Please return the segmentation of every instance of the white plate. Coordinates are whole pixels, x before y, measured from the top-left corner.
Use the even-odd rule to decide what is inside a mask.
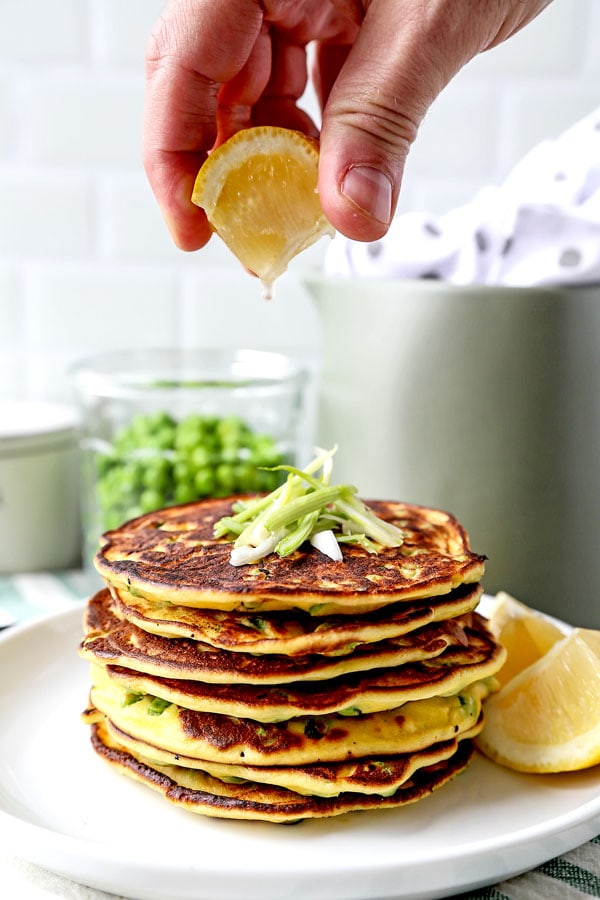
[[[426,800],[403,809],[355,814],[291,826],[213,820],[171,807],[161,796],[117,774],[91,751],[87,730],[78,719],[87,701],[88,667],[77,657],[82,612],[80,607],[15,629],[0,638],[0,838],[4,849],[87,885],[141,900],[279,900],[310,897],[314,900],[356,900],[360,898],[436,898],[499,881],[584,843],[600,831],[599,769],[556,776],[527,776],[513,773],[477,756],[463,774]]]

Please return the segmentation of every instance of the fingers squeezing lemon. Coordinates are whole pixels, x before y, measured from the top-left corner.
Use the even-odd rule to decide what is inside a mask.
[[[554,623],[505,594],[498,595],[496,608],[489,619],[492,630],[509,651],[507,661],[498,676],[502,689],[486,701],[484,729],[477,739],[478,748],[492,759],[511,768],[524,772],[545,773],[584,769],[600,763],[600,631],[578,628],[566,635]]]
[[[317,187],[319,153],[318,142],[299,132],[274,126],[260,126],[240,131],[211,153],[199,171],[192,194],[192,201],[204,209],[210,225],[244,266],[257,275],[268,289],[296,255],[326,234],[333,235],[334,231],[322,212]]]

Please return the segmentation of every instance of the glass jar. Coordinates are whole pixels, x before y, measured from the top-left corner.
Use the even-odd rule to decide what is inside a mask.
[[[113,351],[79,363],[71,373],[82,415],[82,484],[85,562],[92,562],[101,533],[152,510],[202,498],[272,490],[287,474],[271,469],[282,463],[299,464],[310,450],[309,373],[304,364],[282,354],[249,350],[185,350]]]

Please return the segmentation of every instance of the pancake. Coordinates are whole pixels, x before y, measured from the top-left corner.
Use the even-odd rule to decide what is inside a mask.
[[[437,656],[453,643],[466,641],[463,632],[456,620],[432,624],[404,636],[359,646],[346,656],[309,655],[290,657],[282,655],[258,655],[246,653],[231,653],[200,642],[182,638],[170,639],[147,633],[126,621],[120,620],[114,612],[109,591],[103,589],[88,601],[84,621],[85,636],[80,648],[80,655],[86,659],[133,669],[139,672],[167,678],[191,679],[211,683],[244,684],[284,684],[291,681],[328,679],[353,672],[400,665]]]
[[[392,794],[419,769],[448,759],[457,751],[460,740],[476,738],[484,725],[481,717],[474,727],[454,739],[433,745],[415,753],[400,754],[332,763],[318,763],[302,766],[254,766],[225,764],[176,755],[134,738],[115,726],[110,720],[100,715],[97,720],[109,733],[113,741],[137,758],[143,758],[151,765],[170,765],[199,770],[229,783],[250,781],[282,787],[300,794],[332,797],[344,792],[354,792],[384,796]]]
[[[465,583],[474,585],[483,575],[485,558],[471,551],[467,535],[461,524],[449,513],[399,502],[377,500],[367,503],[377,516],[398,526],[405,535],[401,547],[383,548],[375,555],[353,545],[345,545],[343,561],[334,563],[313,547],[304,545],[286,558],[272,554],[257,565],[232,566],[229,561],[231,541],[213,538],[214,523],[230,513],[234,498],[204,500],[147,514],[105,534],[94,564],[106,583],[117,589],[126,602],[127,594],[149,600],[206,609],[249,611],[264,611],[299,608],[319,617],[334,614],[362,614],[394,603],[446,594]]]
[[[382,500],[368,503],[374,515],[398,527],[403,536],[400,546],[344,544],[342,561],[333,561],[306,542],[285,558],[272,552],[258,563],[231,565],[232,540],[215,536],[215,525],[228,517],[240,497],[204,500],[147,514],[104,534],[94,563],[106,586],[87,601],[80,655],[91,662],[91,691],[83,720],[90,725],[94,750],[119,771],[151,787],[179,807],[209,816],[282,822],[339,815],[356,810],[396,807],[422,799],[463,770],[472,755],[472,740],[482,730],[484,700],[498,687],[494,676],[506,656],[475,609],[481,596],[485,557],[471,551],[466,531],[451,514],[421,506]]]
[[[479,720],[483,701],[495,687],[488,679],[467,686],[455,695],[408,702],[396,709],[352,717],[338,714],[296,717],[280,723],[263,723],[248,719],[190,710],[144,695],[133,702],[126,689],[111,681],[90,690],[90,710],[84,715],[89,722],[94,720],[95,710],[102,713],[118,727],[135,738],[175,754],[214,762],[257,765],[305,765],[309,763],[338,761],[373,756],[416,752],[437,743],[453,739],[474,727]]]
[[[187,709],[252,719],[261,722],[281,722],[296,716],[319,716],[334,713],[356,716],[396,708],[407,702],[457,692],[475,681],[493,676],[503,664],[505,652],[488,633],[481,618],[472,614],[469,622],[461,619],[467,644],[451,645],[437,657],[409,664],[347,675],[323,681],[292,682],[273,686],[235,683],[213,684],[192,680],[164,678],[113,665],[92,667],[92,683],[99,687],[113,682],[132,695],[148,694]]]
[[[456,752],[447,760],[419,769],[390,796],[346,792],[333,797],[307,796],[274,786],[252,782],[228,783],[200,771],[179,766],[162,766],[151,764],[142,757],[138,758],[120,746],[100,724],[95,724],[92,731],[92,744],[96,752],[120,772],[160,792],[170,802],[189,811],[222,818],[263,820],[276,823],[295,822],[307,818],[323,818],[361,810],[393,808],[421,800],[452,779],[467,766],[473,752],[470,740],[461,742]]]
[[[164,637],[186,638],[203,642],[227,651],[260,654],[283,654],[292,656],[316,653],[328,655],[349,653],[356,645],[397,637],[429,624],[457,617],[475,609],[482,594],[481,584],[468,584],[428,601],[405,601],[374,611],[368,616],[354,617],[346,615],[315,617],[301,610],[252,614],[177,606],[165,601],[153,602],[112,588],[111,592],[119,616],[146,631]]]

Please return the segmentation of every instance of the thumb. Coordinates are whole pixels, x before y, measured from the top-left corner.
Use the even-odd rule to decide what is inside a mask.
[[[407,155],[426,111],[439,93],[466,61],[476,54],[487,39],[488,26],[483,17],[474,14],[472,4],[454,4],[450,15],[445,0],[436,0],[428,5],[407,0],[373,0],[368,9],[355,42],[332,86],[323,111],[320,158],[319,189],[323,210],[334,227],[349,238],[364,241],[377,240],[385,234],[395,211]],[[317,62],[322,72],[327,69],[327,46],[321,46]]]

